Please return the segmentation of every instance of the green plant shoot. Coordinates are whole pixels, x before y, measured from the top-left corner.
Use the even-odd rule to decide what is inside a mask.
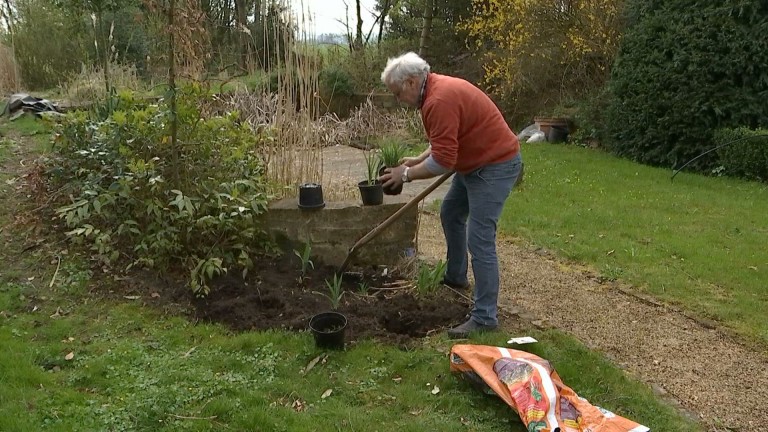
[[[436,263],[434,267],[424,264],[420,265],[417,276],[416,284],[418,293],[421,295],[426,295],[436,292],[445,273],[446,263],[441,260]]]
[[[363,281],[358,284],[358,292],[362,295],[367,295],[369,290],[369,286],[367,282]]]
[[[366,180],[369,185],[373,185],[376,181],[378,176],[378,171],[381,164],[380,158],[372,151],[364,151],[364,156],[366,164]]]
[[[340,303],[341,298],[343,295],[342,283],[343,277],[339,275],[334,275],[333,281],[326,280],[325,283],[328,289],[328,294],[320,293],[329,299],[331,303],[332,309],[337,309]]]
[[[381,146],[380,151],[380,156],[381,162],[384,166],[389,167],[395,167],[399,165],[400,160],[404,157],[406,150],[404,146],[397,142],[393,142]]]
[[[303,278],[306,274],[309,268],[314,269],[314,264],[311,258],[311,242],[306,242],[303,251],[299,252],[298,250],[294,250],[294,254],[301,260],[301,275]]]

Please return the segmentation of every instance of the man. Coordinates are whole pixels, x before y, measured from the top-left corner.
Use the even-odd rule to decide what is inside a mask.
[[[497,306],[499,287],[499,273],[496,245],[497,223],[506,200],[520,174],[522,162],[519,143],[515,134],[510,130],[498,108],[484,92],[463,79],[431,73],[427,62],[414,53],[410,52],[399,57],[390,59],[381,75],[382,81],[401,103],[420,109],[423,122],[430,144],[429,148],[418,157],[404,159],[402,165],[388,170],[379,178],[387,187],[396,187],[404,182],[434,177],[450,171],[456,172],[449,190],[442,203],[440,216],[447,245],[447,265],[444,284],[456,288],[469,287],[467,249],[471,255],[475,282],[474,303],[469,320],[448,331],[450,337],[465,338],[470,332],[494,330],[498,327]]]

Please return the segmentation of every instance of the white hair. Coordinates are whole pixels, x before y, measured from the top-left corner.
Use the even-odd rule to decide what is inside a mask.
[[[381,75],[382,82],[386,85],[391,84],[402,85],[408,78],[416,76],[423,78],[430,73],[430,67],[427,62],[414,52],[409,52],[394,58],[389,58],[386,66]]]

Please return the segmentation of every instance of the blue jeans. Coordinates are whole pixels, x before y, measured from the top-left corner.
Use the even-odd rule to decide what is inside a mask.
[[[496,250],[496,240],[497,224],[505,203],[521,171],[522,159],[519,155],[509,161],[485,166],[467,174],[455,174],[451,186],[442,203],[440,216],[447,245],[447,263],[445,279],[453,283],[462,284],[468,282],[468,267],[467,250],[471,255],[475,282],[474,295],[474,305],[470,315],[473,320],[484,325],[498,325],[497,304],[499,289],[499,268]]]

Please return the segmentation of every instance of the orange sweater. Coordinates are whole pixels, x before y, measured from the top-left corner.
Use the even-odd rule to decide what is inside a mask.
[[[508,126],[499,110],[490,98],[481,90],[467,81],[459,78],[430,73],[427,80],[421,113],[426,132],[432,147],[431,153],[434,160],[444,167],[465,174],[489,164],[504,162],[516,156],[520,150],[518,139]]]

